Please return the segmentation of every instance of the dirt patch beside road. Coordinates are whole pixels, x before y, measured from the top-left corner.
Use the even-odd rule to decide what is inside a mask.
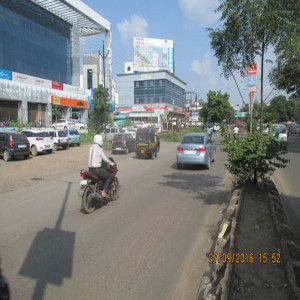
[[[0,193],[3,193],[15,190],[36,184],[39,180],[48,180],[64,174],[68,174],[71,172],[78,172],[78,179],[79,177],[79,170],[83,168],[87,168],[88,160],[88,154],[90,145],[82,145],[79,147],[71,147],[67,150],[59,150],[51,154],[41,154],[35,157],[30,156],[29,160],[25,160],[17,158],[6,163],[1,157],[0,162],[0,170],[1,168],[0,177]]]

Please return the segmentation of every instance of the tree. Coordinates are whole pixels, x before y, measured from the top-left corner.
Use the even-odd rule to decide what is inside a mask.
[[[214,51],[219,63],[222,67],[225,78],[230,78],[237,70],[244,78],[246,71],[246,66],[253,63],[257,54],[261,57],[261,93],[260,97],[261,103],[261,114],[260,119],[261,125],[260,127],[262,131],[263,117],[263,84],[264,56],[269,46],[274,45],[285,35],[287,35],[290,29],[286,24],[289,22],[289,15],[295,8],[290,5],[283,6],[287,2],[283,0],[247,0],[243,1],[229,0],[223,0],[217,10],[221,13],[222,28],[216,29],[208,28],[210,39],[211,37],[211,46]],[[296,2],[296,0],[286,1],[289,2]]]
[[[221,91],[216,92],[214,91],[210,91],[207,95],[207,103],[205,103],[200,111],[200,115],[204,120],[206,122],[208,121],[214,123],[220,123],[224,121],[222,120],[227,120],[227,122],[231,121],[233,119],[234,113],[234,109],[230,106],[229,99],[229,95],[226,93],[221,95]]]
[[[269,75],[269,78],[272,84],[278,89],[284,90],[288,93],[295,93],[296,95],[300,95],[300,32],[294,33],[281,41],[276,48],[275,53],[277,55],[276,64]],[[300,23],[300,17],[299,20]]]
[[[275,123],[282,122],[286,122],[288,119],[288,102],[286,98],[286,97],[281,95],[276,97],[272,99],[269,106],[265,110],[267,114],[268,118],[266,121]]]
[[[93,128],[97,131],[101,131],[105,128],[107,123],[111,123],[112,121],[110,114],[107,111],[107,104],[105,100],[108,99],[108,89],[104,89],[103,85],[99,85],[94,91],[94,94],[92,100],[92,104],[95,106],[89,110],[89,116],[92,129]]]

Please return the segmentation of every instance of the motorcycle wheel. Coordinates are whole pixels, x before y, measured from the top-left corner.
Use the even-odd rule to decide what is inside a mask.
[[[96,203],[92,196],[93,192],[93,190],[89,185],[85,190],[82,196],[82,207],[85,213],[88,214],[92,213],[95,209]]]
[[[119,196],[119,181],[117,177],[114,177],[114,179],[110,187],[109,194],[110,199],[113,201],[117,200]]]

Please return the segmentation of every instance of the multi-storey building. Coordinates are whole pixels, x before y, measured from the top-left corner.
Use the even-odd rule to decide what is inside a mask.
[[[88,116],[88,97],[91,91],[80,87],[80,38],[92,35],[105,34],[105,49],[109,54],[106,59],[106,83],[110,92],[112,83],[111,66],[111,24],[101,16],[82,2],[77,0],[1,0],[0,6],[0,121],[18,120],[24,123],[41,123],[45,126],[51,126],[53,107],[58,108],[66,118],[73,117],[86,123]]]

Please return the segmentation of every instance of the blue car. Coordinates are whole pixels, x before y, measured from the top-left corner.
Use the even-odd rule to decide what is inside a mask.
[[[80,146],[81,140],[79,132],[76,130],[65,130],[66,134],[67,133],[69,145],[71,146],[72,145],[76,145]]]
[[[215,160],[216,154],[216,146],[215,142],[209,134],[203,133],[189,133],[184,136],[180,144],[177,148],[176,159],[176,163],[179,170],[185,166],[183,165],[204,165],[209,170],[211,162]]]

